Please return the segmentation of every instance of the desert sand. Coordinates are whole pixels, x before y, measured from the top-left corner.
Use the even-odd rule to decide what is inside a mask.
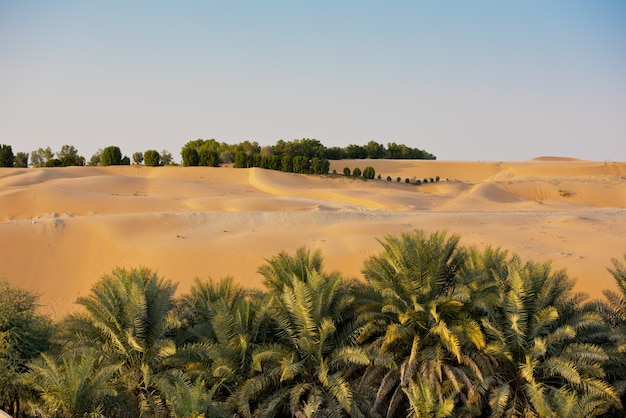
[[[327,270],[340,270],[345,276],[362,278],[361,269],[365,258],[382,251],[378,240],[386,235],[419,229],[459,234],[463,245],[500,247],[531,261],[552,261],[554,269],[566,269],[569,276],[577,280],[576,288],[595,298],[616,287],[607,269],[613,257],[621,260],[626,252],[626,163],[584,161],[546,156],[525,162],[481,162],[398,160],[344,160],[331,163],[331,171],[372,165],[383,179],[366,181],[338,176],[309,176],[258,169],[187,167],[146,167],[142,166],[0,169],[0,277],[40,295],[41,311],[57,320],[78,308],[74,299],[87,294],[96,280],[116,267],[144,266],[157,270],[159,275],[178,283],[179,294],[187,291],[196,279],[232,277],[247,287],[262,288],[262,279],[256,270],[265,260],[283,250],[292,253],[299,247],[322,250]],[[429,179],[438,176],[441,181],[417,186],[403,183],[405,178]]]

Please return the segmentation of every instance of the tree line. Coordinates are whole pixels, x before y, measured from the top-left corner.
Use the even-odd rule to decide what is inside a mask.
[[[182,166],[216,166],[233,163],[235,167],[260,167],[288,171],[322,173],[327,160],[378,158],[397,159],[437,159],[434,155],[422,150],[393,142],[389,143],[385,146],[373,140],[362,146],[352,144],[346,147],[326,147],[317,139],[305,139],[289,141],[279,140],[272,146],[261,146],[256,142],[244,141],[237,144],[229,144],[211,139],[207,140],[201,139],[190,141],[181,148]],[[20,152],[14,153],[11,145],[0,144],[0,167],[45,167],[131,165],[131,158],[123,154],[118,146],[109,146],[94,153],[89,160],[79,154],[77,149],[71,145],[63,145],[59,151],[53,152],[50,147],[40,148],[31,152]],[[150,166],[161,166],[175,164],[171,153],[167,150],[159,151],[153,149],[143,152],[133,152],[132,163]],[[292,170],[295,157],[300,158],[295,163],[297,170]]]
[[[553,271],[549,263],[526,261],[501,249],[460,246],[457,234],[413,232],[381,239],[382,250],[363,263],[363,282],[324,270],[322,254],[301,248],[293,254],[282,252],[270,258],[258,270],[264,279],[264,290],[244,289],[231,278],[197,280],[188,293],[175,297],[176,285],[147,268],[116,269],[96,282],[89,293],[76,301],[83,309],[55,323],[36,312],[36,296],[0,281],[0,404],[17,416],[58,417],[125,417],[148,416],[179,417],[553,417],[624,416],[626,384],[626,256],[610,268],[619,291],[604,291],[604,300],[593,300],[573,291],[574,284],[564,271]]]

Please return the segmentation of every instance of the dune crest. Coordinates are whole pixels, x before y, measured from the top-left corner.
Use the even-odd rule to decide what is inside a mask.
[[[0,169],[0,277],[41,295],[41,311],[58,318],[76,309],[75,298],[87,294],[96,280],[116,267],[147,266],[179,284],[179,292],[187,291],[195,278],[231,276],[248,287],[263,286],[257,270],[265,260],[283,250],[294,252],[299,246],[322,250],[328,270],[339,270],[347,276],[361,277],[361,267],[366,258],[381,251],[377,238],[417,229],[442,230],[461,235],[463,245],[498,246],[535,261],[552,260],[555,268],[567,268],[570,276],[578,279],[578,289],[600,298],[602,289],[615,287],[607,270],[612,258],[621,258],[626,250],[626,163],[605,163],[541,157],[527,162],[460,162],[409,160],[333,160],[330,172],[372,166],[383,178],[367,181],[337,175],[311,176],[256,169],[192,167],[81,167],[29,169]],[[428,181],[422,185],[406,184],[404,179]]]

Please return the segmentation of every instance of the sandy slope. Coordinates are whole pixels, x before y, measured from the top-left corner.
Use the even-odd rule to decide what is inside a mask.
[[[604,163],[545,157],[526,162],[473,162],[364,160],[334,162],[331,167],[341,174],[345,166],[362,169],[371,164],[382,177],[382,181],[365,181],[336,176],[305,176],[257,169],[158,167],[81,167],[42,169],[0,169],[0,276],[41,295],[42,311],[58,318],[75,309],[75,297],[87,294],[94,281],[117,266],[132,267],[142,265],[157,269],[159,274],[179,283],[179,291],[187,291],[194,278],[220,278],[229,275],[248,286],[261,287],[261,278],[255,271],[268,258],[282,250],[293,252],[298,246],[323,250],[327,268],[360,278],[363,260],[381,250],[377,238],[419,228],[429,231],[444,229],[461,235],[463,244],[496,245],[537,261],[552,260],[555,268],[567,268],[569,275],[578,279],[578,288],[598,298],[602,289],[614,287],[607,269],[611,259],[626,255],[626,163]],[[428,178],[440,176],[441,182],[417,186],[404,184],[404,178]]]

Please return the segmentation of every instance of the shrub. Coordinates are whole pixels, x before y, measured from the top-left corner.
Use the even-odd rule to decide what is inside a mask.
[[[137,152],[133,153],[133,162],[138,165],[142,163],[144,159],[143,153],[141,152]]]
[[[409,184],[410,183],[410,179],[408,178],[406,178],[405,181],[405,183]]]
[[[120,161],[120,165],[130,165],[130,158],[128,156],[124,156]]]
[[[397,177],[396,179],[397,183],[400,183],[401,181],[401,177]]]
[[[416,185],[420,185],[422,183],[421,180],[417,179],[416,178],[415,183]]]
[[[293,172],[296,173],[305,174],[309,173],[309,161],[307,157],[305,156],[295,156],[293,159]]]
[[[382,176],[379,174],[378,173],[377,179],[380,180],[381,180]]]
[[[387,176],[386,179],[388,182],[391,182],[392,180],[391,176]]]
[[[201,147],[199,153],[199,166],[219,167],[219,154],[218,152],[207,147]]]
[[[103,166],[118,165],[122,165],[122,156],[120,148],[117,146],[110,146],[105,148],[102,152],[100,159],[100,164]]]
[[[100,148],[97,152],[92,155],[88,164],[88,165],[93,166],[97,166],[101,164],[101,159],[103,150],[101,149]],[[33,153],[32,155],[31,153],[31,161],[32,159]],[[34,165],[34,160],[33,163]]]
[[[14,156],[11,145],[0,144],[0,167],[13,167],[14,165]]]
[[[423,183],[428,183],[428,179],[426,178],[424,178],[423,181]]]
[[[281,163],[282,171],[289,172],[293,172],[293,157],[289,156],[290,155],[286,155],[281,158]]]
[[[199,164],[199,155],[198,151],[194,148],[190,147],[184,147],[181,152],[182,158],[183,166],[198,166]]]
[[[347,167],[346,166],[343,170],[343,174],[346,176],[350,176],[351,174],[351,172],[349,168]]]
[[[25,152],[17,152],[15,156],[15,167],[23,168],[27,168],[28,166],[28,162],[29,154]]]
[[[373,167],[369,166],[368,166],[364,169],[363,173],[363,177],[366,179],[374,179],[375,175],[375,170]]]
[[[435,179],[436,182],[439,182],[440,181],[440,177],[438,176],[436,176]]]
[[[44,167],[59,167],[63,166],[63,162],[59,159],[58,158],[54,158],[45,162]]]
[[[159,166],[161,163],[161,157],[159,153],[155,150],[147,150],[144,154],[144,161],[146,166],[150,166],[152,167]]]
[[[430,183],[433,183],[434,181],[434,179],[432,178],[430,178]]]
[[[161,165],[173,165],[173,159],[172,154],[168,151],[164,149],[161,153]]]
[[[360,168],[357,167],[353,170],[352,175],[355,177],[360,177],[362,173],[360,169]]]

